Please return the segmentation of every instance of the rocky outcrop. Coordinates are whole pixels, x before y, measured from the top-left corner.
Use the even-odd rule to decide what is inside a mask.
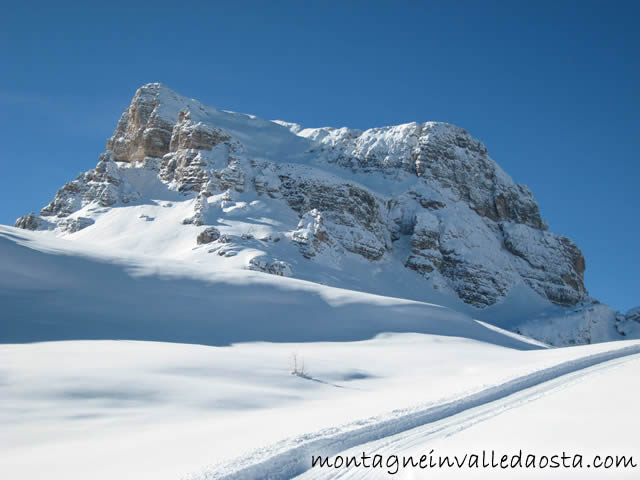
[[[193,191],[208,195],[213,191],[238,186],[243,184],[242,174],[238,168],[236,159],[229,156],[229,152],[235,150],[231,137],[218,128],[213,128],[201,122],[193,122],[189,111],[181,111],[178,115],[178,120],[173,128],[169,147],[170,152],[163,156],[160,175],[163,180],[170,183],[174,182],[180,191]],[[220,165],[216,158],[225,158],[226,162]],[[240,186],[239,191],[244,190]]]
[[[640,307],[636,307],[631,309],[625,314],[618,312],[616,318],[616,330],[623,336],[633,338],[640,338]]]
[[[640,307],[636,307],[631,309],[627,312],[624,319],[630,322],[634,322],[640,324]]]
[[[181,111],[178,115],[178,121],[173,128],[169,148],[171,152],[187,149],[206,150],[210,150],[216,145],[231,140],[231,137],[222,132],[220,128],[213,128],[201,122],[194,123],[191,119],[191,115],[189,111]]]
[[[61,217],[55,222],[50,222],[36,215],[32,211],[29,215],[18,218],[14,225],[16,228],[20,228],[28,230],[52,230],[57,228],[63,232],[70,233],[75,233],[95,223],[94,219],[79,216],[75,218],[65,217]]]
[[[73,233],[77,232],[94,224],[96,222],[93,219],[84,217],[78,217],[76,218],[66,218],[62,220],[58,223],[58,226],[65,231],[69,233]]]
[[[587,293],[583,283],[583,276],[585,269],[585,260],[580,250],[571,240],[565,237],[533,229],[526,225],[509,223],[502,225],[505,248],[515,256],[512,262],[523,279],[532,289],[553,302],[560,305],[574,305],[584,299]]]
[[[173,125],[161,112],[161,106],[157,99],[164,90],[160,84],[150,84],[138,89],[128,109],[122,114],[113,136],[107,141],[107,149],[113,152],[113,160],[121,162],[133,162],[140,161],[147,157],[160,157],[169,152],[170,142],[172,137]]]
[[[440,221],[436,216],[427,211],[417,213],[415,217],[415,223],[411,237],[411,252],[405,264],[407,267],[417,271],[426,276],[430,273],[441,268],[443,259],[440,249]]]
[[[197,237],[197,244],[207,244],[215,241],[220,238],[220,233],[218,229],[214,227],[208,227],[202,231]]]
[[[63,218],[67,216],[89,204],[94,203],[103,207],[110,207],[119,202],[126,204],[137,199],[140,194],[129,184],[121,179],[121,171],[113,160],[112,152],[108,151],[101,155],[97,167],[79,176],[74,180],[65,184],[62,188],[57,191],[54,200],[41,210],[41,216]]]
[[[255,257],[250,260],[248,268],[251,270],[259,271],[275,275],[288,277],[293,275],[293,271],[291,266],[289,263],[275,259],[269,259],[261,257]]]
[[[293,239],[303,245],[303,254],[308,257],[313,256],[325,246],[332,248],[341,248],[349,252],[360,255],[369,260],[380,260],[390,245],[390,236],[382,214],[384,207],[382,202],[366,189],[347,183],[329,183],[325,180],[280,175],[279,192],[290,207],[302,216],[297,230],[293,233]]]
[[[192,212],[181,222],[194,226],[217,224],[219,217],[231,217],[257,202],[262,208],[257,216],[276,215],[266,223],[281,226],[276,238],[286,240],[280,244],[209,227],[199,233],[197,244],[216,243],[207,250],[227,259],[246,249],[253,251],[245,267],[275,274],[291,274],[296,261],[318,262],[340,271],[342,261],[349,259],[381,264],[395,262],[416,273],[415,281],[431,280],[433,285],[445,285],[466,303],[481,308],[501,302],[515,286],[523,284],[556,305],[575,305],[589,298],[583,282],[585,263],[579,248],[569,239],[549,232],[530,189],[514,182],[489,156],[486,147],[462,128],[439,122],[415,123],[360,131],[346,128],[306,129],[294,124],[268,122],[252,116],[219,111],[183,97],[157,83],[140,88],[120,120],[96,167],[63,186],[40,214],[21,217],[15,225],[29,229],[54,228],[68,234],[90,226],[105,209],[152,201],[145,189],[153,185],[154,193],[163,188],[183,197]],[[280,260],[283,251],[298,258],[290,263]]]
[[[348,129],[302,129],[299,134],[315,140],[321,145],[314,152],[325,155],[328,161],[357,172],[377,173],[389,176],[397,176],[399,170],[418,177],[431,184],[436,184],[437,188],[450,190],[478,214],[495,221],[511,221],[525,224],[537,229],[546,229],[547,225],[542,219],[537,205],[530,190],[524,185],[515,184],[505,172],[489,157],[486,147],[463,129],[446,123],[429,122],[422,124],[416,123],[373,129],[364,132]]]
[[[432,271],[445,278],[449,285],[465,302],[478,307],[482,307],[494,304],[506,295],[517,278],[506,256],[501,254],[499,240],[493,231],[482,228],[477,219],[472,218],[454,220],[449,216],[452,212],[432,212],[424,210],[416,213],[414,230],[411,239],[411,252],[405,264],[409,268],[417,271],[427,278],[432,277]]]
[[[37,230],[40,228],[43,222],[43,219],[35,214],[36,213],[32,212],[27,215],[18,218],[14,224],[14,227],[32,231]]]

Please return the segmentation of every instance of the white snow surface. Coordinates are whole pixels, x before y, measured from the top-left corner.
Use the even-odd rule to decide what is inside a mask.
[[[640,350],[640,342],[633,341],[554,349],[484,324],[446,307],[362,293],[245,270],[217,270],[208,264],[152,257],[7,227],[0,227],[0,303],[3,313],[0,341],[0,477],[16,479],[51,478],[65,479],[290,478],[277,469],[279,458],[294,466],[304,464],[308,447],[331,445],[332,452],[466,411],[599,362]],[[290,374],[292,354],[304,362],[306,376]]]
[[[450,479],[468,478],[473,479],[634,479],[638,477],[640,446],[637,440],[640,417],[628,414],[637,408],[635,401],[640,390],[640,355],[636,354],[597,364],[519,392],[499,400],[473,408],[447,418],[341,452],[342,455],[361,455],[363,451],[387,458],[391,455],[411,456],[418,461],[422,455],[432,455],[438,462],[438,456],[447,455],[451,461],[475,454],[481,457],[484,450],[490,462],[492,449],[498,462],[503,454],[510,456],[522,453],[522,465],[528,456],[555,458],[560,466],[542,468],[539,462],[535,468],[421,468],[377,468],[325,469],[313,468],[296,477],[301,480],[337,478],[354,479],[364,478],[375,479],[390,478],[389,471],[395,472],[392,478],[407,479],[437,478]],[[636,466],[596,468],[595,459],[604,462],[607,456],[632,458]],[[560,457],[567,454],[566,465]]]

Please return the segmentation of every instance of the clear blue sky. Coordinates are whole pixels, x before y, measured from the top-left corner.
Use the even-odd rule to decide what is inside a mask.
[[[4,6],[0,18],[0,125],[2,174],[0,178],[0,223],[13,224],[16,217],[46,205],[60,185],[95,165],[98,156],[137,87],[156,80],[212,106],[316,126],[332,125],[362,128],[415,121],[440,120],[460,125],[487,144],[491,156],[517,181],[530,185],[552,230],[569,236],[583,249],[587,262],[586,282],[592,296],[623,310],[640,303],[640,191],[640,28],[640,2],[539,1],[370,2],[241,2],[143,2],[66,2],[13,2]]]

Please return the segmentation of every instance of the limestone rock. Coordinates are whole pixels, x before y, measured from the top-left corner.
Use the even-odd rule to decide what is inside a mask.
[[[201,122],[194,123],[191,119],[190,111],[181,111],[178,116],[178,121],[173,128],[169,148],[172,153],[182,149],[210,150],[216,145],[231,139],[231,137],[218,128],[213,128]]]
[[[320,248],[321,244],[337,246],[370,260],[378,260],[383,256],[391,242],[391,238],[382,214],[384,206],[372,193],[365,189],[349,183],[339,184],[327,183],[310,178],[302,178],[285,175],[280,175],[280,192],[291,208],[303,216],[293,239],[306,246],[304,254],[309,257],[315,254],[312,250]]]
[[[76,218],[66,218],[62,220],[58,223],[58,226],[68,233],[74,233],[94,224],[95,222],[93,219],[84,217],[78,217]]]
[[[100,156],[100,160],[95,168],[79,175],[75,180],[67,183],[57,191],[54,200],[41,210],[41,217],[56,217],[61,218],[66,217],[88,204],[94,202],[103,207],[112,206],[118,202],[128,203],[137,199],[140,194],[129,184],[121,179],[121,171],[113,160],[113,153],[108,151]]]
[[[197,240],[197,244],[207,244],[215,241],[220,238],[220,233],[218,229],[214,227],[207,227],[198,235]]]
[[[27,215],[18,218],[15,223],[14,227],[33,231],[38,229],[42,225],[43,219],[35,214],[36,213],[32,212]]]
[[[172,135],[173,126],[167,118],[162,115],[159,108],[159,95],[163,88],[161,84],[148,84],[138,90],[130,106],[122,115],[118,123],[114,134],[107,143],[107,149],[113,151],[113,157],[115,161],[126,162],[133,162],[142,160],[146,157],[161,157],[168,152]]]
[[[513,263],[524,280],[532,289],[553,302],[560,305],[574,305],[586,297],[586,290],[584,284],[585,260],[580,250],[570,239],[544,231],[537,230],[523,224],[505,223],[502,227],[504,234],[504,244],[506,249],[514,255]]]
[[[249,262],[249,269],[275,275],[288,277],[292,276],[293,272],[291,265],[289,263],[275,259],[266,259],[262,257],[254,257]]]

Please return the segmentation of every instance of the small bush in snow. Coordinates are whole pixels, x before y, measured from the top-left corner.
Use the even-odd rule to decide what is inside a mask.
[[[291,368],[290,374],[298,376],[304,378],[308,378],[310,377],[308,373],[305,368],[304,359],[300,357],[295,353],[292,353]]]

